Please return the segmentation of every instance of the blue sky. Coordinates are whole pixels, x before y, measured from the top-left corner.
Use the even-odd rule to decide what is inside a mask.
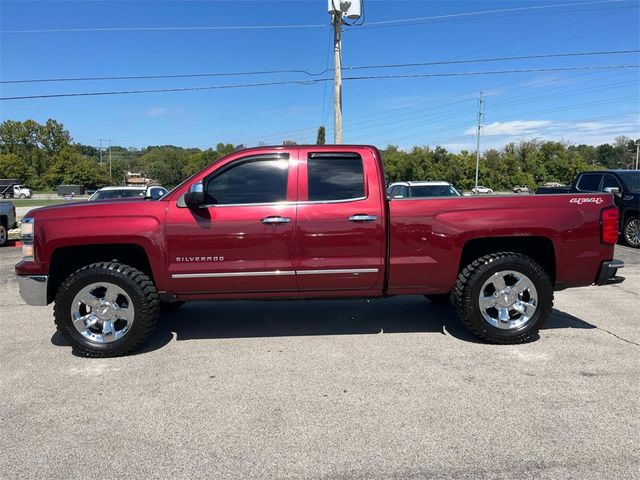
[[[170,74],[295,69],[317,72],[333,66],[329,53],[331,34],[325,0],[273,1],[135,1],[34,1],[0,1],[1,80],[98,76]],[[496,147],[524,138],[562,139],[576,143],[610,143],[617,135],[640,136],[639,98],[640,68],[505,74],[473,76],[361,80],[344,81],[344,143],[409,146],[442,144],[453,150],[475,150],[474,131],[478,93],[485,91],[485,126],[482,139],[483,148]],[[640,49],[638,1],[585,2],[553,0],[543,1],[365,1],[365,25],[345,28],[343,36],[343,67],[558,53]],[[250,145],[279,143],[286,139],[314,143],[317,126],[326,124],[328,141],[332,140],[332,83],[308,84],[172,93],[1,101],[0,119],[45,121],[48,117],[61,121],[78,142],[97,146],[99,138],[110,138],[118,145],[137,147],[166,144],[207,148],[220,142]],[[0,85],[2,96],[203,86],[310,79],[306,75],[288,73],[271,75]],[[541,68],[640,64],[639,54],[597,56],[347,71],[344,76],[415,74]],[[251,26],[261,25],[312,25],[304,28],[225,30],[157,30],[15,33],[9,31],[84,28]],[[375,22],[544,5],[564,5],[554,8],[492,13],[380,25]]]

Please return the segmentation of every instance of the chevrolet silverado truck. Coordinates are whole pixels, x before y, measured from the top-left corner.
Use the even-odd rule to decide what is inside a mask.
[[[617,237],[618,212],[611,194],[410,198],[387,199],[381,155],[374,146],[326,146],[262,147],[238,151],[218,160],[160,198],[79,203],[33,209],[22,221],[23,259],[15,267],[22,298],[30,305],[54,304],[54,321],[60,333],[70,340],[77,352],[89,356],[117,356],[133,351],[149,336],[156,324],[161,306],[174,309],[186,301],[205,300],[377,297],[416,294],[436,300],[450,296],[463,323],[480,338],[497,343],[517,343],[532,339],[551,313],[554,289],[622,282],[616,271],[624,264],[612,258]]]
[[[598,171],[588,171],[579,173],[569,187],[561,187],[541,188],[536,190],[536,194],[602,192],[614,194],[614,201],[619,210],[619,230],[622,242],[626,245],[633,248],[640,248],[640,170],[602,170]]]

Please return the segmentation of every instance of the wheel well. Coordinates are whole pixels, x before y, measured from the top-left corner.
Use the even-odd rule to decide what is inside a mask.
[[[153,280],[153,273],[145,251],[141,246],[133,244],[100,244],[96,245],[63,247],[55,250],[52,255],[49,270],[47,301],[50,302],[54,300],[57,291],[64,280],[75,271],[89,264],[102,261],[114,261],[131,266],[145,273]]]
[[[549,276],[553,284],[555,284],[556,271],[555,254],[553,244],[550,239],[543,237],[536,237],[529,236],[525,237],[494,237],[474,239],[467,242],[464,246],[458,271],[459,272],[467,265],[479,257],[492,253],[501,252],[513,252],[522,254],[528,256],[542,266]]]

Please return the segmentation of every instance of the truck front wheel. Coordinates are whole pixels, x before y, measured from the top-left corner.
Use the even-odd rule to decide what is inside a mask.
[[[159,299],[157,291],[151,279],[141,271],[123,264],[112,262],[100,262],[83,267],[72,274],[63,282],[56,295],[54,310],[55,322],[59,332],[71,342],[75,351],[85,356],[96,357],[109,357],[127,354],[141,345],[152,332],[157,322],[159,306]]]
[[[549,277],[545,270],[531,258],[521,254],[509,252],[503,252],[483,256],[466,266],[459,275],[454,292],[454,304],[458,314],[465,326],[480,338],[495,343],[504,344],[521,343],[535,337],[550,314],[553,304],[553,288]]]

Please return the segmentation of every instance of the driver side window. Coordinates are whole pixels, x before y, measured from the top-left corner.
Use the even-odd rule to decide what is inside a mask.
[[[289,165],[287,159],[279,158],[266,158],[264,159],[254,159],[236,162],[216,173],[205,182],[206,203],[221,205],[254,204],[274,203],[286,200],[287,192],[288,169]]]

